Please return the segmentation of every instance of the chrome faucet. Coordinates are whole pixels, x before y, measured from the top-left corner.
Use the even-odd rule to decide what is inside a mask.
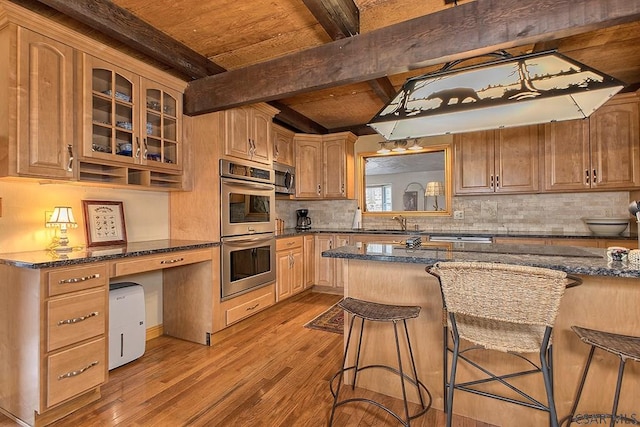
[[[402,231],[406,231],[407,227],[407,219],[401,215],[397,215],[399,216],[393,216],[392,219],[397,221],[400,223]]]

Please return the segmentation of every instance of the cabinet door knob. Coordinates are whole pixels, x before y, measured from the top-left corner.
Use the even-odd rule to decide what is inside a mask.
[[[585,170],[585,184],[587,184],[588,185],[590,181],[590,177],[589,170]]]

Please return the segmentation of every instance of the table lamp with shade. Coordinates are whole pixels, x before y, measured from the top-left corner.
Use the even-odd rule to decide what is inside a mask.
[[[77,228],[78,226],[73,215],[72,208],[68,207],[59,206],[54,208],[53,212],[46,222],[46,227],[51,228],[55,227],[60,228],[60,237],[58,238],[57,245],[53,249],[57,252],[68,252],[72,251],[72,247],[68,246],[69,240],[67,234],[67,228]]]
[[[443,182],[437,181],[427,182],[425,193],[425,197],[433,196],[435,199],[434,207],[435,211],[440,210],[438,206],[438,196],[445,195],[445,190]]]

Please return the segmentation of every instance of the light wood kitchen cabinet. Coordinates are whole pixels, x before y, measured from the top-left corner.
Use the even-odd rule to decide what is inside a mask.
[[[544,150],[543,191],[569,191],[591,189],[590,176],[591,165],[590,160],[589,127],[588,120],[573,120],[544,124]]]
[[[304,290],[304,259],[303,238],[299,236],[297,237],[281,238],[276,240],[276,289],[277,301],[281,301]]]
[[[319,135],[303,135],[299,134],[295,136],[295,163],[296,167],[295,184],[296,198],[305,199],[317,199],[322,198],[322,179],[323,175],[322,162],[322,137]]]
[[[497,237],[493,239],[495,243],[506,244],[532,244],[543,245],[566,246],[572,246],[598,248],[606,248],[612,246],[619,246],[631,249],[638,249],[638,240],[618,239],[611,237],[585,238],[528,238],[506,237]]]
[[[276,295],[275,284],[268,285],[246,293],[232,299],[220,302],[218,308],[214,313],[214,331],[219,331],[229,326],[255,314],[276,303]],[[214,333],[213,340],[216,338]]]
[[[558,122],[544,125],[544,169],[543,173],[544,191],[583,191],[593,189],[627,189],[640,186],[640,169],[639,138],[640,116],[638,110],[638,96],[634,94],[617,95],[595,112],[589,119]]]
[[[330,234],[318,234],[315,238],[315,256],[316,276],[315,285],[320,287],[331,288],[338,290],[342,290],[345,285],[347,264],[345,260],[334,258],[327,258],[322,256],[322,252],[332,249],[348,245],[350,241],[350,235]]]
[[[525,126],[520,127],[460,134],[454,136],[454,145],[455,193],[460,195],[465,194],[510,193],[536,193],[539,189],[539,126]]]
[[[296,167],[296,198],[305,199],[351,199],[355,197],[355,175],[354,146],[357,137],[348,131],[329,135],[310,135],[296,134],[294,138],[295,143]]]
[[[292,131],[276,124],[272,124],[273,161],[291,166],[295,166],[294,147],[294,137],[295,133]]]
[[[179,91],[153,81],[124,68],[83,53],[81,67],[83,78],[82,102],[85,119],[82,128],[82,148],[79,166],[79,181],[91,181],[152,187],[181,188],[182,154],[181,138],[182,96]]]
[[[315,284],[315,272],[316,270],[315,265],[315,236],[309,234],[303,236],[304,264],[304,279],[305,289],[309,288]]]
[[[10,23],[0,31],[0,45],[7,56],[1,66],[5,77],[0,88],[0,98],[5,105],[0,123],[0,133],[8,137],[7,142],[0,147],[0,176],[20,176],[69,180],[73,178],[74,138],[74,48],[35,32]]]
[[[591,187],[599,189],[621,189],[640,186],[640,118],[639,109],[640,101],[637,94],[629,94],[613,98],[590,116],[589,121],[591,156]]]
[[[250,106],[243,107],[227,110],[225,112],[225,133],[222,156],[234,158],[238,158],[265,164],[272,164],[272,144],[271,140],[272,136],[272,120],[278,110],[265,104],[257,104]]]
[[[0,134],[8,136],[0,148],[0,176],[15,176],[78,181],[82,183],[159,190],[182,190],[183,151],[181,145],[182,95],[186,82],[104,45],[45,17],[10,2],[3,2],[2,14],[6,21],[0,32],[0,47],[6,58],[1,67],[0,99],[5,101],[0,120]],[[86,53],[99,52],[99,59]]]
[[[8,265],[0,265],[0,276],[6,278],[0,286],[0,316],[5,327],[0,335],[0,345],[5,351],[0,352],[0,366],[12,368],[4,371],[3,379],[0,383],[0,406],[30,425],[45,425],[63,417],[89,402],[100,397],[99,386],[106,381],[108,373],[107,339],[108,317],[108,269],[106,263],[93,263],[87,265],[42,269],[25,269]]]

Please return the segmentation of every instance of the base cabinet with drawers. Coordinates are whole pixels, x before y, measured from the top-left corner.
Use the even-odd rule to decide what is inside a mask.
[[[83,256],[75,253],[69,256],[70,265],[55,257],[51,258],[43,251],[26,252],[8,262],[0,261],[0,412],[24,425],[43,426],[50,424],[100,398],[100,387],[108,378],[109,279],[153,271],[163,271],[163,334],[207,345],[215,323],[213,312],[227,314],[230,323],[240,318],[241,307],[215,307],[219,299],[219,247],[211,244],[194,246],[188,241],[153,241],[128,244],[128,251],[124,256],[106,260],[87,253],[85,262],[72,264]],[[258,298],[258,305],[253,301],[244,301],[256,310],[274,303],[273,284],[266,297]]]
[[[225,301],[221,301],[218,305],[214,305],[214,314],[213,331],[217,332],[229,326],[255,314],[262,310],[275,304],[276,298],[276,294],[275,283],[273,283]],[[216,337],[214,333],[213,340]]]
[[[99,386],[108,379],[108,269],[106,263],[93,263],[79,266],[52,268],[39,270],[0,265],[0,365],[2,380],[0,384],[0,406],[5,413],[30,425],[47,425],[100,397]]]

